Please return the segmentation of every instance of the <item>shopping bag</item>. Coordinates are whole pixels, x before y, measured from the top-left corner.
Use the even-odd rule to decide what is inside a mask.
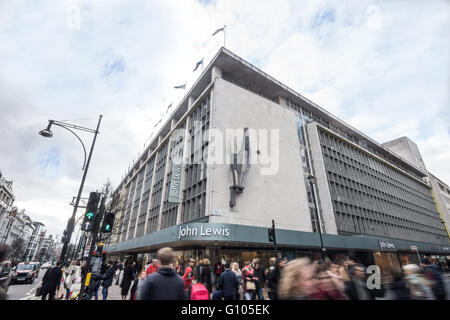
[[[42,296],[42,286],[39,286],[36,290],[36,294],[35,295],[36,297],[41,296]]]

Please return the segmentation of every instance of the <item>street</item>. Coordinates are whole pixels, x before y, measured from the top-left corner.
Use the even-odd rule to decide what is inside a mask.
[[[40,285],[45,274],[46,270],[44,269],[39,272],[39,276],[34,281],[32,284],[25,283],[21,283],[11,284],[8,291],[8,300],[29,300],[40,299],[37,297],[35,297],[36,290]]]

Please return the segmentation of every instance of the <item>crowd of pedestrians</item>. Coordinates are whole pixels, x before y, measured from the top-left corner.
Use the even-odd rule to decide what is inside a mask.
[[[219,261],[212,266],[208,259],[199,260],[189,259],[185,266],[181,265],[173,266],[174,254],[171,248],[162,248],[158,253],[158,260],[154,260],[139,280],[136,299],[141,300],[177,299],[190,300],[280,300],[375,300],[374,290],[369,289],[366,270],[365,266],[347,257],[338,263],[334,263],[329,260],[312,261],[308,258],[300,258],[292,260],[271,258],[268,267],[264,266],[258,258],[245,262],[241,269],[237,262],[227,262],[223,264]],[[446,298],[446,290],[442,275],[437,267],[424,258],[421,262],[420,266],[412,264],[403,266],[403,272],[387,271],[391,275],[386,277],[382,287],[384,295],[380,299],[399,300],[441,300]]]
[[[375,298],[374,291],[369,289],[365,266],[348,257],[337,263],[326,260],[312,261],[308,258],[298,258],[293,260],[270,258],[268,266],[264,266],[259,258],[247,261],[241,266],[236,262],[231,261],[223,263],[219,260],[213,266],[208,258],[200,260],[189,259],[183,264],[174,265],[175,257],[172,248],[162,248],[148,266],[142,266],[130,261],[114,262],[108,261],[101,266],[100,272],[91,274],[90,284],[87,290],[87,299],[98,298],[98,291],[102,285],[102,299],[107,300],[108,290],[116,278],[115,284],[120,286],[122,299],[139,300],[269,300],[371,300]],[[420,265],[410,264],[402,266],[402,271],[384,270],[381,299],[394,300],[445,300],[447,293],[443,278],[438,267],[431,263],[427,258],[422,258]],[[60,263],[55,267],[48,269],[44,277],[41,291],[43,299],[53,299],[62,283],[65,290],[65,299],[69,299],[87,272],[86,264],[74,261],[63,269]]]

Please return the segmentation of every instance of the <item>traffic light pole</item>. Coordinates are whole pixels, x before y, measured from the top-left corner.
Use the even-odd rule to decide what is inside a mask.
[[[92,154],[95,144],[102,117],[102,115],[100,115],[95,133],[87,161],[84,171],[78,194],[74,208],[72,216],[69,220],[66,228],[67,232],[64,243],[61,253],[60,260],[64,263],[67,249],[70,242],[74,227],[76,214],[80,200],[88,170]]]
[[[105,210],[105,206],[106,196],[102,196],[101,204],[99,209],[99,213],[95,215],[95,219],[94,226],[92,234],[92,240],[91,245],[86,263],[86,272],[84,272],[84,274],[81,285],[80,293],[79,295],[80,299],[83,299],[83,296],[86,289],[85,285],[86,279],[87,276],[90,271],[90,268],[92,257],[93,252],[96,246],[97,241],[100,222],[103,214]]]
[[[277,260],[278,258],[278,253],[277,249],[276,236],[274,238],[274,242],[275,256]],[[275,227],[275,223],[273,219],[272,221],[272,227],[274,231],[274,234],[276,234]]]

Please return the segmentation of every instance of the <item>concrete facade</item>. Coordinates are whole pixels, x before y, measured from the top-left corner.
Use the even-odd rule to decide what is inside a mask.
[[[305,185],[299,182],[304,180],[296,131],[295,116],[292,112],[287,112],[274,103],[220,78],[215,78],[214,91],[213,127],[221,133],[224,138],[223,145],[224,149],[223,155],[229,159],[234,141],[231,135],[226,136],[227,130],[240,130],[241,132],[237,139],[240,144],[244,126],[249,128],[251,151],[250,160],[251,164],[244,191],[238,195],[236,207],[230,208],[230,187],[233,183],[229,163],[217,164],[213,165],[209,182],[211,187],[209,198],[211,202],[210,206],[212,214],[219,212],[216,216],[210,217],[210,223],[239,223],[243,225],[261,226],[270,227],[272,218],[276,220],[277,228],[304,231],[312,231]],[[273,155],[271,166],[274,171],[270,170],[270,165],[263,165],[262,153]],[[275,135],[276,139],[272,140],[270,135]],[[219,148],[213,141],[212,146]],[[256,139],[260,146],[254,143]]]
[[[121,199],[115,206],[117,229],[108,248],[111,252],[152,250],[173,239],[181,226],[198,223],[213,225],[237,225],[241,228],[259,228],[258,234],[270,227],[272,219],[283,233],[311,234],[311,242],[317,244],[317,226],[314,207],[323,233],[334,241],[333,248],[347,249],[366,237],[372,241],[400,241],[405,249],[411,243],[422,243],[421,247],[437,252],[448,250],[448,241],[432,198],[431,189],[425,180],[427,173],[421,157],[400,154],[402,149],[391,143],[389,148],[378,143],[232,53],[222,48],[165,123],[147,148],[126,174],[113,196]],[[250,145],[250,168],[242,193],[238,193],[235,207],[230,207],[230,188],[233,183],[230,164],[235,142],[239,151],[243,136],[244,128],[248,128]],[[168,202],[172,163],[175,151],[180,152],[183,159],[179,202]],[[172,246],[202,246],[201,242],[181,242],[172,240]],[[303,239],[292,236],[286,245],[304,246]],[[242,239],[233,239],[242,246],[249,238],[241,231]],[[216,236],[211,242],[226,245],[226,239]],[[269,169],[275,160],[276,169],[268,174]],[[308,176],[314,176],[311,189]],[[261,246],[267,246],[267,241],[260,241]],[[178,129],[179,136],[173,138]],[[420,240],[414,236],[420,233]],[[369,250],[378,249],[372,245]]]
[[[400,137],[400,138],[392,140],[383,144],[383,146],[389,149],[405,159],[406,160],[415,165],[425,172],[427,172],[427,170],[421,154],[418,148],[417,144],[407,137]]]

